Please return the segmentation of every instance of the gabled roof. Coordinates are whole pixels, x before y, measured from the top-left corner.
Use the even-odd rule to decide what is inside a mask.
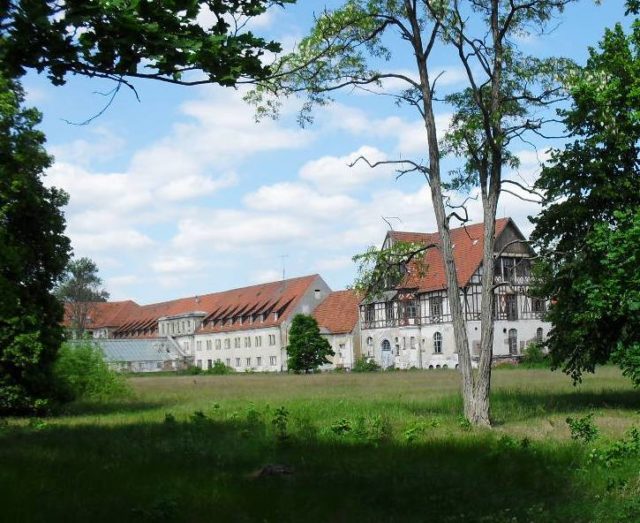
[[[318,274],[263,284],[222,292],[200,297],[198,308],[209,313],[198,332],[202,333],[213,332],[224,332],[278,326],[287,319],[296,308],[304,295],[320,277]],[[264,319],[250,322],[246,321],[228,323],[228,320],[258,314],[264,314]]]
[[[426,292],[445,289],[447,285],[444,269],[444,262],[441,250],[438,246],[441,242],[439,233],[423,233],[396,231],[389,231],[386,235],[394,241],[409,242],[427,244],[433,244],[437,246],[427,250],[421,262],[413,262],[409,264],[407,275],[397,288],[415,289],[421,292]],[[477,223],[450,230],[459,288],[468,285],[471,278],[481,265],[483,257],[484,240],[483,235],[484,223]],[[500,236],[508,226],[514,227],[517,232],[518,236],[523,236],[509,217],[496,220],[496,239]]]
[[[313,313],[313,317],[317,320],[319,327],[333,334],[338,334],[351,333],[354,329],[358,320],[360,299],[354,290],[343,290],[330,293],[326,299],[317,307]]]

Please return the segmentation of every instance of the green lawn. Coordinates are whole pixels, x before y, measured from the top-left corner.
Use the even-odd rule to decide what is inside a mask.
[[[613,368],[605,367],[575,388],[565,375],[544,370],[496,370],[493,377],[493,430],[470,430],[459,417],[458,374],[450,370],[364,374],[191,376],[130,378],[135,397],[123,402],[71,405],[65,415],[44,420],[12,420],[0,428],[0,492],[3,521],[287,521],[320,522],[375,521],[500,521],[507,522],[640,521],[640,449],[630,444],[603,455],[619,459],[595,460],[589,457],[594,448],[600,454],[635,426],[640,427],[640,394]],[[583,417],[592,412],[601,437],[587,444],[571,440],[566,417]],[[263,477],[257,473],[269,464],[285,465],[288,474]]]

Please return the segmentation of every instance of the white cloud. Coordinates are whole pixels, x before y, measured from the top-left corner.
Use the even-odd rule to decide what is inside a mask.
[[[369,164],[387,161],[387,155],[376,148],[368,146],[364,146],[347,156],[338,157],[332,156],[326,156],[306,163],[300,170],[300,178],[313,183],[321,192],[330,193],[341,193],[365,185],[373,180],[380,179],[392,180],[393,168],[388,165],[381,165],[372,169]]]
[[[184,256],[166,256],[152,262],[151,266],[154,271],[158,273],[185,273],[199,270],[203,266],[202,261],[192,257]]]
[[[109,159],[119,154],[122,150],[125,144],[125,140],[108,129],[103,127],[98,127],[89,131],[90,139],[78,139],[66,144],[51,147],[50,150],[56,160],[62,162],[79,164],[85,166],[97,160],[102,161]]]
[[[320,218],[346,212],[358,204],[355,200],[345,195],[322,195],[304,184],[287,182],[282,182],[267,186],[263,186],[256,191],[245,196],[244,201],[246,206],[255,210],[281,213],[286,212],[302,215],[314,215]]]
[[[266,269],[262,270],[254,271],[249,277],[249,283],[256,284],[267,283],[277,281],[282,279],[282,272],[275,269]]]

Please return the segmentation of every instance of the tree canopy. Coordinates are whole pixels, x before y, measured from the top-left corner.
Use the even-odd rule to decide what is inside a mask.
[[[110,294],[102,287],[103,283],[98,274],[98,268],[95,262],[89,258],[84,257],[70,261],[59,283],[55,289],[55,296],[67,306],[71,317],[71,329],[75,337],[82,337],[87,326],[90,314],[96,302],[102,302],[108,300]]]
[[[596,365],[606,362],[617,349],[620,362],[636,383],[640,383],[640,325],[638,321],[640,306],[640,253],[639,248],[640,176],[640,23],[636,19],[628,35],[619,24],[606,32],[597,49],[591,49],[587,65],[574,74],[569,85],[572,106],[561,112],[570,139],[563,149],[554,150],[537,183],[537,189],[545,194],[544,210],[533,220],[536,227],[532,237],[541,255],[539,293],[552,299],[548,320],[554,324],[547,342],[555,367],[561,367],[575,379],[579,379],[583,371],[593,372]]]
[[[67,202],[67,195],[58,189],[45,187],[42,182],[43,171],[52,163],[44,148],[45,137],[36,127],[41,117],[37,110],[23,108],[24,94],[19,84],[0,75],[0,194],[0,413],[11,411],[24,411],[34,407],[38,400],[52,397],[51,369],[62,338],[62,307],[52,293],[54,285],[68,262],[70,249],[69,241],[64,234],[65,222],[61,209]]]
[[[262,61],[266,52],[278,52],[281,45],[253,34],[246,26],[247,19],[263,14],[268,7],[292,4],[295,0],[78,0],[0,0],[0,63],[10,77],[19,77],[29,68],[46,73],[54,85],[63,84],[68,74],[102,77],[126,82],[125,78],[147,78],[188,85],[211,83],[231,86],[243,78],[259,78],[268,74],[271,68]],[[199,71],[204,74],[198,77],[186,77],[188,73]]]
[[[328,341],[322,337],[316,320],[312,316],[301,314],[297,314],[293,317],[289,333],[289,343],[287,347],[288,361],[288,369],[297,372],[302,372],[307,373],[318,368],[320,366],[330,362],[327,358],[335,354]]]

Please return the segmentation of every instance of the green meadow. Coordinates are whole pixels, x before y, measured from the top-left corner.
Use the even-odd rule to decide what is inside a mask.
[[[72,404],[63,412],[49,418],[11,419],[0,424],[0,492],[3,521],[107,521],[412,522],[440,521],[515,522],[640,521],[640,436],[631,429],[640,426],[640,395],[614,367],[603,367],[575,388],[567,376],[546,370],[498,369],[494,372],[492,403],[494,426],[491,430],[470,428],[462,418],[456,370],[307,375],[149,376],[128,378],[133,392],[129,399],[108,402]],[[573,440],[567,417],[576,420]]]

